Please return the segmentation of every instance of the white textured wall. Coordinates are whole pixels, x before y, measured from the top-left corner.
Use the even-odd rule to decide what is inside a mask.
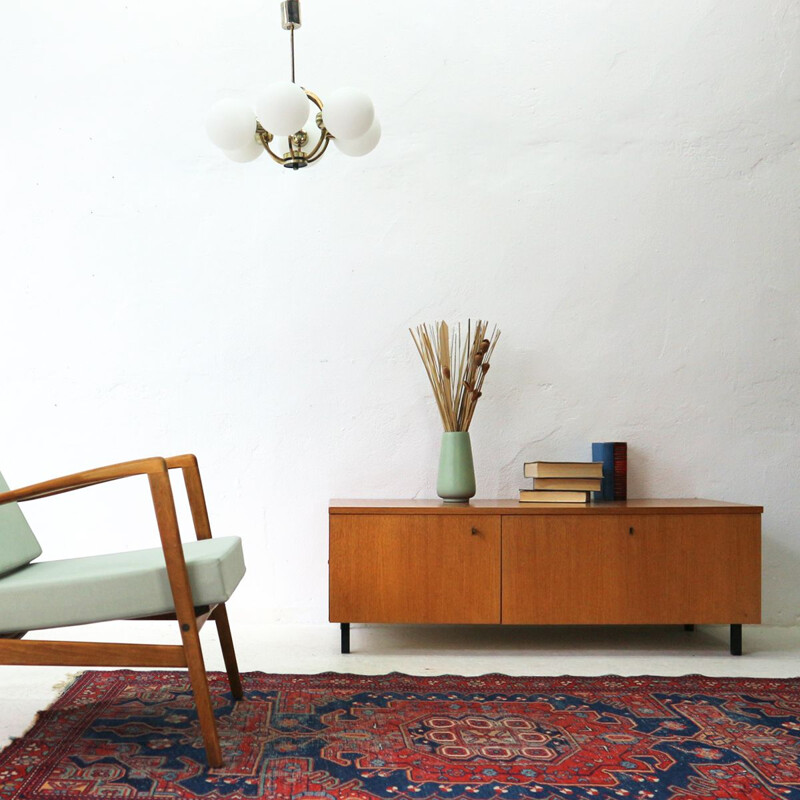
[[[137,456],[195,451],[201,459],[215,530],[243,535],[251,570],[235,604],[237,614],[286,621],[326,619],[327,500],[334,496],[433,496],[439,436],[438,417],[407,329],[418,322],[481,316],[504,331],[472,429],[480,497],[514,497],[524,459],[586,459],[592,439],[628,440],[631,496],[702,496],[764,505],[764,621],[796,625],[800,608],[798,388],[800,5],[796,0],[678,0],[668,3],[582,0],[530,2],[303,0],[305,26],[298,34],[298,79],[323,96],[339,85],[361,85],[373,95],[384,127],[384,142],[368,159],[350,161],[333,150],[315,169],[294,175],[267,162],[233,165],[204,138],[206,108],[226,94],[254,97],[260,85],[288,74],[288,41],[278,22],[279,0],[26,2],[5,2],[0,27],[0,223],[2,227],[0,465],[12,485]],[[26,506],[51,555],[116,546],[143,525],[137,543],[156,544],[144,481]]]

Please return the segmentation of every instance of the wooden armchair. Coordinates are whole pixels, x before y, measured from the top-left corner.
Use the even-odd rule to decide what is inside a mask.
[[[188,669],[209,766],[222,767],[222,758],[198,632],[208,618],[216,623],[232,694],[238,700],[243,694],[225,604],[245,572],[239,537],[212,538],[197,460],[192,454],[168,458],[150,458],[89,470],[10,492],[0,474],[0,665],[25,665],[183,667]],[[33,561],[42,551],[16,502],[32,500],[134,475],[147,475],[161,541],[161,548],[57,561]],[[176,619],[180,627],[181,645],[168,645],[22,640],[28,631],[97,622],[113,619]],[[181,543],[168,470],[181,468],[198,541]]]

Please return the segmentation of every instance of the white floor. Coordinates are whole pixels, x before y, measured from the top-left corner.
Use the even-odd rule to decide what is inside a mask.
[[[374,674],[396,671],[412,674],[448,674],[475,675],[494,672],[516,675],[638,675],[677,675],[697,673],[711,676],[800,677],[800,628],[744,627],[743,643],[744,655],[736,658],[728,654],[728,627],[704,625],[689,633],[680,627],[532,627],[520,628],[484,626],[351,626],[351,655],[339,653],[339,628],[335,625],[289,625],[239,626],[231,619],[240,669],[279,673],[313,673],[329,671]],[[45,707],[58,695],[58,688],[80,669],[41,667],[0,667],[0,747],[29,728],[37,711]],[[116,623],[47,633],[49,638],[79,638],[114,641],[177,641],[174,623]],[[219,670],[223,667],[212,623],[201,632],[207,668]]]

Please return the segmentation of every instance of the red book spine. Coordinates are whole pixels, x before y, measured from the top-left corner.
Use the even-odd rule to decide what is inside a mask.
[[[627,500],[627,442],[616,442],[613,446],[613,500]]]

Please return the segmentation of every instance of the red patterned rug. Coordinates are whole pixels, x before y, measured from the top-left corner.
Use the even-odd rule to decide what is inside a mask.
[[[502,675],[417,677],[401,676],[244,674],[245,701],[233,704],[224,675],[215,672],[211,679],[226,768],[207,770],[186,674],[173,672],[92,671],[82,674],[37,721],[31,731],[0,752],[0,797],[4,800],[171,800],[175,798],[309,800],[491,800],[549,799],[800,800],[800,679],[781,680],[685,677],[516,678]]]

